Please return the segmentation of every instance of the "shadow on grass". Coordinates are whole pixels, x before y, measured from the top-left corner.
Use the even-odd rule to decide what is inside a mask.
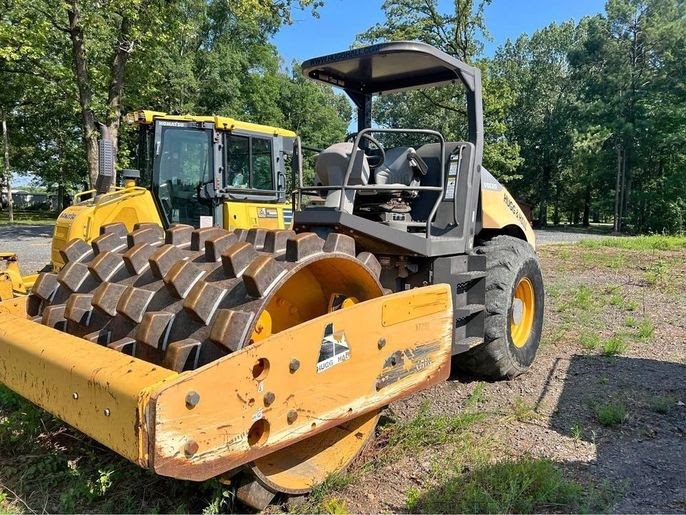
[[[539,404],[553,391],[552,382],[563,380],[562,390],[548,427],[568,437],[595,443],[596,457],[589,463],[583,461],[558,463],[528,457],[496,463],[484,463],[469,469],[458,467],[426,492],[410,491],[407,502],[408,511],[432,513],[551,512],[596,512],[614,510],[621,512],[683,512],[686,507],[686,476],[683,472],[683,460],[686,453],[686,407],[679,403],[686,403],[686,365],[658,360],[623,357],[574,356],[569,360],[558,360],[551,370],[539,400]],[[605,413],[615,410],[624,414],[608,423]]]
[[[0,495],[0,512],[73,513],[195,513],[203,512],[216,513],[232,508],[232,497],[217,480],[198,483],[164,478],[142,469],[58,420],[0,385]]]

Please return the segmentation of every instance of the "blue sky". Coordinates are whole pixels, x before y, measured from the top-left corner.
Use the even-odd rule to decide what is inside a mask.
[[[309,10],[303,11],[296,10],[293,14],[294,21],[292,25],[283,27],[272,40],[283,57],[285,64],[289,66],[294,59],[302,62],[308,58],[347,49],[355,39],[356,35],[384,19],[381,7],[383,0],[325,0],[325,6],[319,10],[321,16],[317,19],[310,15]],[[509,38],[514,39],[522,33],[530,33],[554,21],[560,22],[573,18],[578,21],[583,16],[604,11],[605,0],[493,0],[485,12],[487,26],[494,40],[486,45],[485,54],[492,55],[496,48]],[[440,0],[441,9],[447,10],[451,8],[453,0]]]

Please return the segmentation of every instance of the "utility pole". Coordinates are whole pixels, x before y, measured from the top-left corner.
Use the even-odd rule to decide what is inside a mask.
[[[9,141],[6,117],[6,113],[3,109],[0,114],[2,118],[2,132],[4,152],[4,162],[3,171],[5,178],[5,182],[7,186],[9,223],[14,223],[13,214],[12,182],[12,177],[10,168],[9,153]]]

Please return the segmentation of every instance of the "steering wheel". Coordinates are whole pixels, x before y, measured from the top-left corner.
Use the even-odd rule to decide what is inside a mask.
[[[374,169],[381,165],[385,160],[385,150],[382,144],[376,139],[368,133],[363,133],[360,139],[365,139],[372,143],[376,148],[378,150],[378,154],[368,154],[365,150],[370,168]],[[351,135],[348,139],[354,141],[355,135]]]

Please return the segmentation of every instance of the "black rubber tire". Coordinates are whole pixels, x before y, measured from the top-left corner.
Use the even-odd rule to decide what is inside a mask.
[[[525,241],[509,236],[501,235],[487,241],[473,250],[477,254],[486,255],[487,265],[485,305],[486,307],[484,343],[462,354],[455,356],[455,363],[459,369],[470,373],[495,379],[509,379],[525,372],[533,362],[539,346],[543,325],[544,301],[544,290],[541,270],[534,249]],[[531,281],[534,291],[534,317],[532,330],[525,344],[521,347],[515,347],[510,332],[510,324],[515,286],[523,276]]]

